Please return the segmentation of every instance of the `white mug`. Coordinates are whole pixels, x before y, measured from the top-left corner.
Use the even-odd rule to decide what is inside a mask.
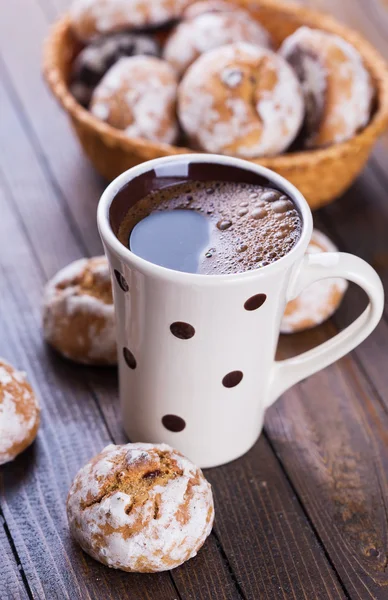
[[[305,254],[312,232],[312,216],[307,202],[297,189],[285,179],[263,167],[236,158],[205,154],[191,154],[162,158],[141,164],[125,172],[110,184],[102,196],[98,209],[98,226],[112,273],[117,330],[120,397],[124,428],[131,442],[165,442],[176,448],[201,467],[211,467],[226,463],[241,456],[255,443],[262,429],[265,410],[289,387],[340,358],[362,342],[374,329],[382,315],[384,296],[381,281],[371,266],[358,257],[344,253]],[[263,183],[280,190],[293,199],[303,220],[302,236],[289,253],[275,262],[256,270],[224,275],[206,275],[174,271],[149,262],[131,252],[116,237],[119,226],[129,207],[151,191],[186,179],[241,181]],[[310,351],[288,360],[274,361],[281,320],[287,302],[297,296],[305,287],[318,280],[333,277],[345,278],[363,287],[369,298],[369,305],[361,316],[335,337]]]

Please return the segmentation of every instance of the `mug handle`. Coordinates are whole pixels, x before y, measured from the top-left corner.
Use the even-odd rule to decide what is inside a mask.
[[[359,285],[367,294],[369,298],[369,305],[356,320],[333,338],[321,344],[315,348],[292,358],[280,361],[275,361],[272,373],[269,395],[268,407],[286,390],[293,385],[336,361],[356,347],[371,333],[378,323],[382,315],[384,304],[384,292],[381,280],[375,270],[361,258],[347,253],[334,252],[332,253],[306,254],[301,264],[291,278],[287,293],[287,301],[296,298],[304,288],[319,280],[328,278],[339,277],[344,278]]]

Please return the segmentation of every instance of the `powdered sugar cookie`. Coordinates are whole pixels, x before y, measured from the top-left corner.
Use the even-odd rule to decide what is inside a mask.
[[[40,410],[38,401],[28,381],[24,372],[18,371],[4,359],[0,358],[0,465],[13,460],[33,442],[36,436],[40,420]]]
[[[90,110],[94,116],[125,132],[130,137],[140,137],[149,140],[167,143],[173,143],[178,135],[178,126],[175,113],[177,82],[175,72],[168,63],[157,58],[146,56],[138,56],[129,58],[122,58],[108,71],[94,91],[90,106]]]
[[[108,264],[105,256],[88,259],[81,259],[72,263],[57,273],[55,277],[49,281],[45,288],[43,302],[43,330],[45,339],[59,352],[66,357],[74,361],[87,364],[99,364],[112,365],[117,363],[114,311],[111,282]]]
[[[270,37],[267,31],[245,11],[234,6],[232,11],[230,3],[217,3],[215,10],[210,1],[208,11],[201,1],[199,11],[195,12],[196,4],[192,5],[187,12],[189,16],[193,12],[195,16],[185,18],[176,28],[168,39],[164,49],[164,57],[174,68],[181,76],[197,57],[212,49],[231,43],[243,41],[267,48],[271,47]],[[224,10],[220,9],[225,6]]]
[[[196,147],[209,152],[237,155],[242,157],[251,158],[266,155],[274,155],[285,150],[295,138],[302,123],[304,112],[304,105],[300,86],[295,74],[286,61],[272,51],[245,43],[240,42],[215,49],[201,56],[189,67],[178,89],[178,112],[181,123],[190,140]]]
[[[73,30],[79,39],[86,41],[103,34],[137,28],[141,29],[162,25],[181,16],[183,11],[193,0],[73,0],[70,12],[70,17]]]
[[[70,532],[83,549],[95,559],[108,566],[126,571],[154,572],[172,569],[196,555],[211,531],[214,517],[214,509],[211,487],[200,470],[178,452],[163,443],[157,445],[138,443],[118,446],[110,445],[85,465],[77,474],[70,489],[67,501],[67,510]]]
[[[295,299],[288,303],[282,320],[280,329],[281,333],[293,333],[314,327],[322,323],[335,313],[341,302],[347,288],[348,284],[346,280],[338,278],[324,279],[311,285],[307,288]],[[306,253],[334,252],[339,251],[327,236],[315,229]]]
[[[279,52],[294,68],[301,83],[306,103],[306,147],[321,147],[347,140],[367,124],[370,118],[373,89],[371,78],[358,51],[350,44],[340,37],[330,33],[305,27],[301,27],[283,42]]]
[[[104,36],[96,40],[81,50],[77,56],[72,66],[70,90],[79,103],[85,106],[89,104],[94,89],[108,70],[114,64],[122,57],[142,55],[157,56],[161,53],[158,43],[150,36],[123,32]]]

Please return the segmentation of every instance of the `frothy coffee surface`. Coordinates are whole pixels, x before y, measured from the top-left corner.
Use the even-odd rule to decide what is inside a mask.
[[[300,238],[302,226],[301,218],[293,202],[279,190],[244,183],[187,181],[149,194],[134,205],[128,212],[119,229],[118,239],[136,254],[155,264],[181,271],[213,275],[237,273],[260,268],[279,259],[289,252]]]

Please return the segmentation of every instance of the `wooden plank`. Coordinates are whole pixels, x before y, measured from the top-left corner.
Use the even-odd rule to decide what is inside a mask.
[[[386,500],[388,489],[388,417],[352,359],[348,356],[329,368],[315,375],[292,389],[267,412],[266,428],[271,441],[291,480],[351,598],[385,599],[388,585],[387,564],[387,524]],[[326,339],[330,324],[310,332],[310,340],[316,345]],[[303,351],[305,344],[302,335],[286,338],[295,354]]]
[[[222,505],[222,519],[216,520],[215,529],[222,543],[232,567],[238,578],[238,582],[246,598],[309,600],[313,598],[345,598],[344,593],[330,564],[322,559],[322,548],[311,532],[311,526],[302,511],[298,499],[280,471],[279,466],[266,438],[262,435],[256,445],[246,456],[228,465],[207,471],[207,475],[216,492],[216,506],[219,511]]]
[[[0,563],[1,567],[0,572],[0,598],[11,600],[28,600],[28,593],[22,579],[20,566],[17,562],[11,546],[12,543],[9,537],[8,529],[4,520],[0,513]]]
[[[47,169],[48,176],[59,199],[64,203],[68,201],[67,207],[73,230],[78,231],[89,254],[101,254],[101,243],[91,224],[96,212],[98,200],[104,187],[103,181],[96,173],[82,152],[65,114],[59,108],[43,81],[41,73],[42,50],[43,42],[48,33],[49,22],[45,13],[36,0],[12,0],[2,12],[0,23],[0,54],[3,60],[0,65],[1,77],[13,95],[12,102],[24,119],[38,159]],[[88,227],[81,230],[81,222],[88,222]],[[22,52],[20,42],[21,38],[23,42]],[[18,36],[14,35],[13,31],[18,31]],[[58,200],[53,196],[53,202]]]

